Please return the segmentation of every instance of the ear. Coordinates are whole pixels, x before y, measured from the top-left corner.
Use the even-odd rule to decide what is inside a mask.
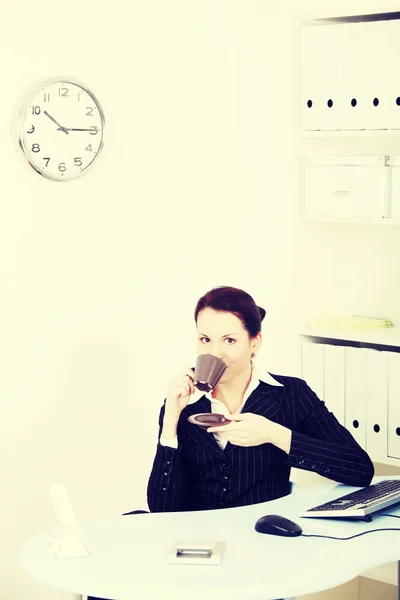
[[[253,353],[257,352],[261,347],[262,345],[262,334],[260,333],[253,338],[251,342],[252,350]]]

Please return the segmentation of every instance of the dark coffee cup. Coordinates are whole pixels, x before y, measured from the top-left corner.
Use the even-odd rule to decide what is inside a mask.
[[[201,391],[209,392],[214,389],[227,367],[225,363],[219,358],[210,354],[202,354],[197,357],[195,369],[195,378],[194,385]]]

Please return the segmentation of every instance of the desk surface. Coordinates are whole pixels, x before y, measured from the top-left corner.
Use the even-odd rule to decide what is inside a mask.
[[[43,533],[28,540],[21,552],[21,564],[28,573],[49,586],[74,593],[123,600],[143,599],[205,600],[264,600],[302,595],[328,589],[349,581],[367,569],[400,559],[400,531],[378,532],[345,541],[302,537],[288,538],[259,534],[254,529],[255,520],[266,514],[279,514],[299,523],[307,535],[312,533],[343,537],[366,530],[381,527],[400,527],[400,520],[376,515],[371,523],[299,518],[298,514],[303,510],[356,489],[351,487],[323,484],[304,488],[296,488],[291,495],[274,501],[238,508],[194,512],[141,514],[121,517],[90,520],[80,523],[81,536],[92,556],[85,558],[59,560],[51,557],[48,550],[49,532]],[[172,543],[178,539],[206,540],[210,539],[225,540],[226,552],[220,565],[171,565],[167,563],[167,553]],[[400,508],[390,511],[400,515]]]

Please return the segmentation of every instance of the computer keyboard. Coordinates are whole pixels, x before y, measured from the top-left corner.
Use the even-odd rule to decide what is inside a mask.
[[[325,503],[309,509],[299,515],[302,517],[359,518],[366,518],[369,514],[374,513],[393,505],[400,503],[400,479],[394,480],[384,480]]]

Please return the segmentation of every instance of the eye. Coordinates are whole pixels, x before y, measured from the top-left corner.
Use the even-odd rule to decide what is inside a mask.
[[[226,338],[225,342],[226,341],[230,341],[234,343],[230,343],[227,345],[233,345],[236,341],[235,339],[231,338]],[[204,340],[208,340],[209,342],[209,338],[204,336],[205,337],[201,337],[200,340],[202,342],[204,342]]]

